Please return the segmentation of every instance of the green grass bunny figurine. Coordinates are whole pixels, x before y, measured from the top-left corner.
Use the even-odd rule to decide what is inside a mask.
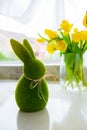
[[[46,70],[44,64],[38,59],[37,59],[31,46],[27,39],[24,39],[22,44],[19,42],[13,39],[11,39],[10,42],[13,49],[15,53],[24,64],[23,69],[23,73],[19,80],[18,81],[15,92],[15,96],[16,102],[21,111],[28,112],[32,112],[39,111],[45,108],[47,104],[49,96],[49,93],[47,83],[44,77],[46,72]]]

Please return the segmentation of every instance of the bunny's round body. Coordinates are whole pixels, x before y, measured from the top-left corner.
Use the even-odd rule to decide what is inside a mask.
[[[44,80],[44,76],[46,71],[44,64],[39,60],[38,60],[34,54],[33,50],[29,43],[26,39],[24,39],[23,44],[21,44],[17,41],[13,39],[11,39],[11,45],[13,49],[17,56],[21,59],[24,64],[23,71],[23,73],[18,82],[15,92],[15,96],[16,102],[21,111],[28,112],[32,112],[39,111],[45,108],[46,105],[48,100],[49,95],[47,83],[45,79]]]
[[[38,111],[44,109],[48,100],[48,89],[45,79],[40,79],[42,80],[38,82],[34,88],[32,87],[34,86],[31,87],[32,82],[35,82],[30,80],[29,80],[24,77],[24,76],[24,75],[20,77],[22,78],[20,78],[16,88],[15,94],[16,102],[19,107],[21,111],[31,112]],[[34,85],[36,84],[32,84]]]

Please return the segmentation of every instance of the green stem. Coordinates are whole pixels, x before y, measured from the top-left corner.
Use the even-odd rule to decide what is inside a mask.
[[[49,40],[41,35],[41,34],[38,33],[39,36],[46,41],[49,42]]]

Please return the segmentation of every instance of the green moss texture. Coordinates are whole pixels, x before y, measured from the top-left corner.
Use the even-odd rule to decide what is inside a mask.
[[[16,102],[21,111],[28,112],[32,112],[39,111],[45,108],[46,105],[48,100],[49,95],[47,83],[46,83],[45,79],[43,79],[40,81],[40,85],[39,83],[35,88],[31,89],[31,82],[33,82],[29,80],[24,77],[24,75],[22,75],[21,78],[20,78],[16,88],[15,95]],[[40,95],[42,92],[43,96],[43,97],[40,98]],[[40,94],[38,88],[40,88],[41,93]],[[43,100],[45,99],[45,101]],[[44,99],[43,98],[44,96]]]

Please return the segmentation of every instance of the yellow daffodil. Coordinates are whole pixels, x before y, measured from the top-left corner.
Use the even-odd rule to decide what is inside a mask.
[[[37,42],[42,43],[46,41],[42,38],[38,38],[37,40],[36,38]]]
[[[47,44],[47,50],[49,54],[53,54],[55,50],[55,44],[52,42],[51,42]]]
[[[84,16],[83,20],[83,24],[86,28],[87,26],[87,11],[86,14]]]
[[[64,52],[66,51],[67,47],[67,43],[63,40],[59,40],[56,45],[56,49],[61,51]]]
[[[44,32],[50,39],[56,38],[58,36],[56,31],[54,31],[49,29],[45,29]]]
[[[70,24],[67,20],[63,20],[61,24],[60,25],[61,29],[63,29],[65,34],[68,34],[70,31],[73,25],[74,24]]]

